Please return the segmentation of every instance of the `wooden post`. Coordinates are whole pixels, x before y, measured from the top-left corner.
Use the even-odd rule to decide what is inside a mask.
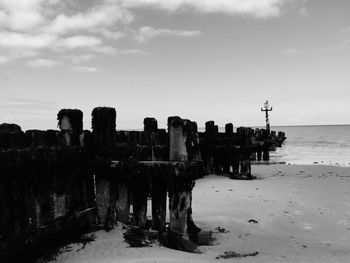
[[[81,111],[77,109],[63,109],[58,112],[57,117],[58,121],[58,125],[61,131],[61,133],[63,137],[63,144],[69,146],[80,146],[80,142],[79,137],[82,132],[83,126],[83,121],[82,123],[83,115],[82,111]]]
[[[132,193],[134,193],[133,197],[133,211],[134,221],[135,225],[139,227],[139,228],[143,228],[145,227],[147,218],[146,219],[147,211],[147,194],[142,188],[138,188],[137,190]]]
[[[265,161],[269,161],[270,157],[269,156],[269,149],[270,151],[269,143],[266,143],[266,141],[262,147],[263,155],[263,160]]]
[[[169,193],[169,200],[170,222],[170,230],[184,236],[188,239],[187,224],[188,212],[191,207],[192,195],[192,189],[194,184],[191,178],[187,178],[188,174],[184,172],[186,168],[179,166],[174,167],[175,171],[171,179]]]
[[[163,232],[165,231],[166,209],[167,187],[167,183],[165,179],[165,177],[169,175],[168,174],[164,174],[162,173],[166,171],[163,171],[160,166],[159,169],[153,169],[152,180],[152,224],[154,229],[160,231],[158,232]]]
[[[97,155],[102,156],[109,156],[113,152],[113,148],[116,142],[116,112],[114,108],[102,107],[98,107],[93,109],[92,114],[93,144]]]
[[[147,201],[149,190],[149,184],[150,168],[138,166],[136,171],[133,175],[133,181],[132,179],[133,187],[133,211],[134,221],[135,225],[140,228],[144,228],[146,224],[147,218]]]
[[[260,141],[259,144],[257,148],[257,160],[260,161],[262,160],[262,146],[260,145]]]
[[[99,224],[101,224],[105,225],[106,223],[108,208],[110,205],[110,183],[106,177],[100,175],[96,175],[96,203],[98,218]]]
[[[117,217],[119,221],[125,224],[128,224],[129,222],[130,203],[129,196],[129,191],[127,183],[120,182],[118,185],[118,196],[116,202]]]
[[[169,199],[170,221],[170,230],[178,233],[187,237],[187,216],[188,210],[191,206],[193,182],[190,174],[186,173],[186,164],[179,164],[174,167],[174,172],[171,177],[171,181],[169,184]],[[183,127],[190,124],[186,119],[185,123],[178,117],[169,117],[168,120],[169,135],[170,141],[170,161],[187,161],[188,157],[186,145],[186,133],[184,133]]]
[[[233,135],[233,124],[231,123],[227,123],[225,126],[225,133],[228,135]]]
[[[186,146],[186,138],[184,135],[182,118],[176,116],[174,117],[169,117],[168,120],[169,141],[170,155],[170,161],[186,161],[188,160],[188,156]]]

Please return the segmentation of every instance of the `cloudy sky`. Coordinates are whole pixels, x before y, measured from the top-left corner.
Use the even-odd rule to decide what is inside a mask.
[[[90,113],[95,106],[114,106],[117,111],[117,129],[142,128],[142,119],[148,115],[158,119],[160,126],[165,127],[167,117],[173,115],[194,120],[202,127],[207,120],[215,120],[220,126],[232,121],[235,126],[246,125],[264,125],[264,115],[259,110],[267,98],[274,107],[271,117],[271,125],[328,124],[350,124],[350,0],[82,0],[0,0],[0,122],[12,122],[20,124],[24,130],[36,128],[47,129],[56,127],[56,115],[60,108],[78,108],[84,111],[84,128],[91,129]]]

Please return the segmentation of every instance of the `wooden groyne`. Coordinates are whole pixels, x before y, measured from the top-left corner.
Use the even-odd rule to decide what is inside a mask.
[[[284,132],[269,134],[264,130],[239,127],[235,133],[232,124],[227,124],[224,133],[218,132],[218,128],[213,121],[206,122],[206,132],[198,132],[196,122],[175,116],[168,117],[168,129],[158,129],[157,120],[153,118],[144,118],[144,131],[124,131],[116,130],[116,112],[114,108],[98,107],[92,111],[92,131],[83,130],[82,111],[75,109],[64,109],[57,114],[59,130],[29,130],[24,133],[18,125],[10,124],[0,124],[0,262],[22,262],[19,257],[26,255],[27,262],[33,262],[40,254],[40,249],[54,238],[64,238],[74,233],[84,232],[94,225],[110,228],[118,221],[145,229],[151,228],[158,231],[163,238],[172,238],[174,232],[180,245],[183,239],[193,243],[192,247],[179,245],[178,248],[190,251],[194,249],[200,235],[192,219],[192,191],[196,179],[209,173],[230,174],[232,178],[251,178],[251,159],[268,160],[270,150],[281,145],[285,138]],[[147,217],[147,203],[152,203],[151,216]],[[166,222],[167,212],[170,219]]]

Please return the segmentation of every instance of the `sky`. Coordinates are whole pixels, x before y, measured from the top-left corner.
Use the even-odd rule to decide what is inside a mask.
[[[166,127],[167,116],[178,116],[196,121],[201,128],[207,120],[214,120],[220,126],[230,122],[236,126],[262,126],[265,122],[264,113],[259,110],[267,99],[273,107],[270,117],[271,126],[291,125],[350,124],[350,58],[350,0],[132,0],[0,0],[0,122],[17,123],[24,129],[55,129],[57,125],[56,115],[61,108],[78,108],[84,112],[84,129],[91,129],[91,112],[94,107],[105,106],[117,108],[117,129],[142,129],[144,117],[156,117],[160,127]]]

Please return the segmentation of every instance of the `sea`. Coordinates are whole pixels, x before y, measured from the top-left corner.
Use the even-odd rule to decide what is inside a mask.
[[[285,132],[287,138],[282,147],[273,152],[270,153],[270,162],[280,162],[288,164],[306,164],[329,165],[350,167],[350,125],[320,125],[318,126],[279,126],[271,127],[271,130]]]
[[[303,164],[341,166],[350,167],[350,125],[313,125],[311,126],[271,126],[271,130],[276,132],[281,131],[285,132],[287,138],[281,148],[277,148],[275,152],[270,152],[270,161],[267,163]],[[225,132],[225,127],[219,127],[220,132]],[[201,127],[198,131],[203,131],[206,129]],[[252,127],[255,128],[266,128],[264,127]]]

